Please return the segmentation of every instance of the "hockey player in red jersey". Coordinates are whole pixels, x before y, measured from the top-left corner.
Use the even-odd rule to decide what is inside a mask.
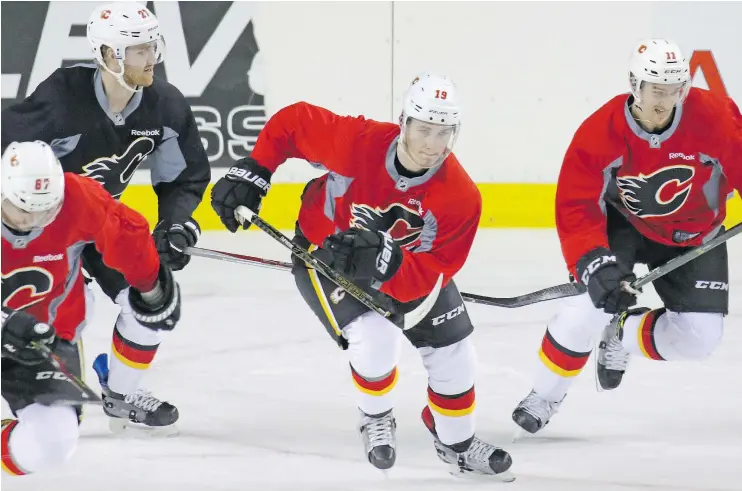
[[[639,42],[631,55],[629,73],[631,93],[618,95],[593,114],[579,127],[565,156],[558,182],[556,201],[556,222],[564,258],[575,279],[588,287],[585,294],[565,300],[563,310],[549,323],[539,351],[540,360],[532,392],[514,409],[513,420],[531,434],[541,429],[558,409],[573,379],[584,368],[596,339],[600,338],[597,356],[597,380],[603,389],[614,389],[620,384],[631,354],[655,360],[699,359],[711,355],[721,339],[729,302],[727,249],[723,244],[654,282],[654,287],[665,305],[661,309],[633,308],[638,292],[630,288],[635,263],[645,263],[652,269],[717,236],[723,229],[726,197],[732,188],[742,190],[742,131],[739,110],[730,99],[699,88],[692,88],[688,63],[676,44],[660,38]]]
[[[474,351],[470,336],[473,328],[458,290],[451,279],[465,263],[477,229],[482,206],[480,193],[451,151],[460,130],[460,116],[455,85],[448,79],[427,73],[415,79],[405,95],[399,124],[377,122],[360,117],[339,116],[327,110],[302,102],[281,109],[269,120],[260,135],[250,158],[238,161],[212,189],[212,205],[228,229],[234,233],[239,227],[234,212],[240,204],[257,211],[275,170],[289,158],[301,158],[328,172],[309,182],[304,191],[294,241],[311,250],[337,270],[379,298],[392,300],[405,312],[419,305],[432,289],[440,272],[444,274],[444,288],[427,318],[403,334],[417,347],[429,374],[428,403],[421,418],[432,433],[439,457],[460,473],[483,474],[508,479],[511,457],[503,450],[480,440],[474,433]],[[311,268],[294,261],[294,274],[299,292],[340,347],[349,351],[352,381],[358,390],[359,426],[368,460],[377,468],[389,469],[397,459],[393,402],[402,333],[394,324],[368,309]]]
[[[81,376],[83,369],[79,347],[81,330],[85,327],[87,303],[80,256],[86,244],[94,244],[108,266],[121,272],[131,286],[128,290],[127,305],[143,330],[172,330],[180,317],[180,293],[169,267],[161,263],[146,220],[141,215],[118,202],[97,182],[63,171],[50,146],[40,141],[9,144],[2,158],[2,395],[17,418],[2,422],[2,469],[11,474],[20,475],[43,470],[66,461],[74,451],[78,437],[79,407],[52,404],[65,398],[72,386],[65,377],[52,376],[48,362],[29,344],[33,341],[47,343],[75,375]],[[128,401],[122,401],[135,416],[154,426],[162,420],[169,421],[175,408],[166,402],[146,414]],[[131,345],[120,349],[135,350]]]
[[[11,142],[41,140],[51,146],[66,171],[97,180],[116,199],[125,192],[136,170],[146,159],[157,200],[157,223],[152,233],[162,261],[175,271],[185,268],[191,257],[183,252],[185,246],[195,246],[201,230],[192,215],[201,201],[210,179],[210,166],[189,103],[177,88],[154,75],[155,67],[165,59],[163,29],[156,16],[142,3],[129,1],[92,5],[87,27],[87,39],[94,62],[57,69],[24,100],[2,110],[1,141],[3,151]],[[93,363],[107,399],[107,391],[128,396],[145,411],[158,406],[153,394],[142,400],[134,395],[143,388],[146,376],[161,345],[161,335],[155,331],[144,332],[125,306],[128,285],[121,274],[104,263],[96,247],[88,243],[82,254],[83,270],[88,283],[95,281],[105,295],[118,306],[119,312],[112,330],[110,361],[107,353],[99,355]],[[112,429],[135,428],[149,431],[154,429],[130,420],[128,408],[113,396],[103,407]],[[171,432],[175,429],[158,427],[156,433]]]

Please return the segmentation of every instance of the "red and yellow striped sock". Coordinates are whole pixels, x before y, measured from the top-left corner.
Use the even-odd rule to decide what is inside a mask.
[[[351,366],[352,380],[359,392],[357,400],[359,409],[369,415],[374,415],[381,414],[393,408],[393,402],[392,395],[398,379],[398,372],[396,366],[388,373],[380,377],[371,378],[362,376]]]
[[[475,426],[474,413],[476,404],[474,387],[462,393],[454,395],[447,395],[441,394],[428,387],[428,405],[423,411],[423,420],[428,428],[435,432],[440,441],[446,445],[455,445],[471,438],[474,434]],[[435,423],[431,426],[431,420]]]
[[[662,308],[650,311],[643,315],[639,321],[638,330],[638,346],[645,357],[653,360],[664,361],[664,359],[659,353],[655,341],[654,332],[656,324],[659,318],[666,312],[666,308]],[[624,337],[627,337],[625,332]]]
[[[583,352],[578,352],[570,350],[559,344],[553,337],[547,327],[539,352],[539,357],[544,365],[552,372],[562,377],[573,377],[579,374],[587,362],[591,351]]]
[[[120,333],[117,328],[114,327],[112,347],[112,352],[113,356],[126,366],[139,370],[146,370],[153,360],[160,344],[148,346],[140,345],[124,338]]]

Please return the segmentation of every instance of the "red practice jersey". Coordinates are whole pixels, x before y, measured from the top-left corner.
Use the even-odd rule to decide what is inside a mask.
[[[300,158],[329,171],[309,185],[305,192],[299,216],[299,226],[310,242],[319,246],[327,236],[353,227],[388,232],[403,249],[403,262],[396,274],[381,286],[381,291],[404,303],[425,296],[432,290],[439,273],[444,273],[446,283],[464,264],[474,239],[481,213],[482,202],[480,192],[453,154],[449,154],[441,166],[430,170],[420,177],[406,178],[399,174],[395,167],[396,143],[400,135],[400,127],[395,124],[378,122],[359,117],[341,117],[325,109],[302,102],[286,107],[273,116],[260,134],[251,157],[272,172],[288,158]]]
[[[660,135],[650,134],[641,129],[629,112],[627,94],[615,97],[587,119],[577,131],[565,156],[558,182],[556,201],[556,222],[564,257],[571,272],[575,273],[576,262],[586,253],[598,247],[608,247],[606,224],[606,206],[616,204],[638,231],[650,240],[672,246],[697,246],[717,234],[725,217],[727,196],[733,189],[742,189],[742,118],[736,105],[729,99],[699,88],[692,88],[685,102],[677,106],[672,125]]]
[[[63,205],[56,219],[47,227],[26,235],[17,235],[3,224],[2,229],[2,305],[17,310],[22,309],[35,316],[38,320],[52,324],[61,338],[71,341],[85,322],[85,299],[81,260],[81,253],[86,244],[95,243],[106,265],[120,271],[134,288],[147,291],[155,285],[159,268],[159,258],[146,221],[140,214],[117,201],[96,181],[65,172],[65,188]]]

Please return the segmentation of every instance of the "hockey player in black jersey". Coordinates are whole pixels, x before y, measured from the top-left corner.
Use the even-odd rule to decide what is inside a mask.
[[[123,193],[138,166],[146,159],[151,166],[151,180],[158,199],[158,222],[153,234],[161,260],[177,271],[186,266],[190,259],[181,250],[196,243],[201,230],[192,215],[202,198],[210,179],[210,166],[190,107],[181,92],[169,83],[154,79],[154,66],[164,59],[164,46],[159,23],[154,14],[139,2],[123,2],[103,5],[95,8],[87,25],[87,36],[96,63],[56,69],[27,99],[2,111],[2,150],[12,142],[41,140],[50,144],[65,170],[97,180],[116,198]],[[145,417],[150,426],[171,426],[178,418],[178,410],[141,389],[140,382],[155,355],[160,342],[159,332],[144,327],[135,320],[128,304],[127,283],[121,274],[107,267],[93,244],[87,244],[82,255],[85,271],[122,310],[114,327],[110,364],[103,354],[94,363],[104,389],[105,408],[114,429],[130,426],[143,426]]]

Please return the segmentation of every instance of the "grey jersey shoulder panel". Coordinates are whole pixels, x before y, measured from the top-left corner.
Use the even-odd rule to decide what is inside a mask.
[[[157,149],[151,154],[147,158],[151,165],[151,179],[153,187],[162,182],[172,182],[186,169],[187,165],[186,161],[178,141],[179,134],[169,127],[165,126],[163,129],[163,138]]]

